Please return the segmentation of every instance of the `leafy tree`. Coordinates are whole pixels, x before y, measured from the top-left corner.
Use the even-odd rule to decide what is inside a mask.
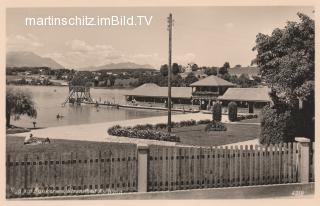
[[[161,64],[160,71],[161,75],[163,76],[167,76],[168,74],[168,65],[166,64],[162,65]]]
[[[214,104],[212,110],[213,117],[212,115],[213,121],[219,121],[220,123],[222,116],[222,108],[221,104],[217,102],[217,103]]]
[[[76,73],[75,73],[71,81],[70,82],[72,85],[83,86],[90,84],[92,82],[94,82],[94,74],[92,72],[88,71],[80,71]]]
[[[298,12],[299,22],[288,22],[286,26],[282,29],[277,28],[272,32],[271,36],[259,33],[256,38],[256,46],[252,49],[258,52],[252,63],[257,64],[260,69],[261,76],[272,89],[272,93],[273,106],[268,109],[275,109],[275,112],[269,112],[271,116],[264,123],[264,125],[272,124],[272,121],[276,120],[280,113],[286,114],[286,112],[290,112],[289,118],[299,118],[296,122],[297,131],[302,131],[307,137],[314,138],[314,82],[315,68],[314,60],[315,52],[314,48],[315,40],[315,27],[314,20],[301,13]],[[303,111],[298,111],[298,104],[299,100],[309,106],[304,106]],[[274,135],[271,131],[268,135]],[[287,132],[289,135],[293,132]]]
[[[180,69],[179,70],[179,65],[177,63],[173,63],[172,68],[172,74],[174,74],[175,75],[179,73]]]
[[[237,120],[238,119],[237,116],[237,104],[234,102],[230,102],[228,105],[228,116],[230,121],[232,121],[232,122]]]
[[[191,71],[191,74],[190,72],[186,78],[185,77],[185,82],[186,86],[188,86],[193,83],[199,80],[198,79]]]
[[[6,126],[10,128],[10,120],[12,116],[16,120],[20,119],[21,114],[22,115],[26,115],[30,117],[36,117],[37,115],[37,111],[35,105],[35,103],[30,92],[24,91],[18,89],[14,89],[9,87],[6,90]]]
[[[191,66],[191,70],[193,71],[197,71],[199,68],[197,64],[193,63]]]
[[[225,62],[223,66],[224,68],[229,69],[230,67],[230,66],[229,62]]]
[[[217,67],[208,67],[210,68],[206,68],[204,72],[206,75],[210,76],[211,75],[215,75],[216,77],[217,73]]]
[[[228,68],[229,70],[230,66],[229,62],[225,62],[223,66],[219,68],[219,69],[218,73],[222,75],[226,74],[227,72],[228,74]]]

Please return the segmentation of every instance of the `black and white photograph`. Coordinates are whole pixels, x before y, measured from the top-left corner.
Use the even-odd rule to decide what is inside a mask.
[[[54,7],[5,7],[5,69],[5,115],[4,154],[5,164],[4,187],[6,201],[49,200],[167,200],[300,199],[311,199],[315,197],[315,37],[316,7],[311,5],[219,6],[100,6],[80,7],[76,6]]]

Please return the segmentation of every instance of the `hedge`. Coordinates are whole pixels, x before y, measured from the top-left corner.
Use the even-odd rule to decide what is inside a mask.
[[[233,122],[233,121],[237,121],[237,104],[234,102],[230,102],[228,105],[228,114],[229,120]]]
[[[217,103],[214,104],[212,110],[212,117],[213,121],[218,121],[220,122],[222,118],[222,108],[221,104],[217,102]]]
[[[108,134],[111,135],[116,136],[120,136],[132,138],[146,139],[153,140],[157,140],[175,142],[180,142],[180,138],[175,135],[176,134],[171,134],[164,132],[155,130],[143,129],[139,129],[137,127],[133,128],[129,127],[122,127],[118,125],[117,125],[108,129]]]
[[[288,110],[289,111],[280,112],[275,109],[274,109],[269,106],[265,106],[267,107],[264,107],[261,113],[261,131],[260,138],[259,140],[261,144],[275,144],[285,142],[290,142],[294,141],[295,134],[296,130],[296,122],[292,111]]]

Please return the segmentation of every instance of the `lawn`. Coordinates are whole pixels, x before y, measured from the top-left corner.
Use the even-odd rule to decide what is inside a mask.
[[[205,125],[200,125],[188,127],[177,128],[173,128],[173,133],[180,137],[181,144],[193,145],[202,146],[213,146],[229,144],[244,141],[255,139],[259,137],[260,133],[260,125],[246,124],[226,124],[227,131],[214,131],[208,132],[204,131]]]
[[[19,136],[7,135],[6,140],[6,152],[32,152],[34,153],[47,151],[60,153],[63,152],[84,152],[88,150],[91,151],[95,151],[113,149],[117,149],[122,150],[129,147],[136,147],[132,144],[126,144],[101,142],[83,141],[71,140],[51,139],[51,144],[31,145],[24,145],[24,138]]]
[[[248,124],[226,124],[227,128],[227,131],[214,131],[208,132],[204,131],[205,125],[199,125],[186,127],[176,128],[172,128],[172,133],[180,137],[180,144],[188,145],[205,146],[213,146],[229,144],[244,141],[255,139],[259,137],[260,131],[260,125]],[[129,144],[117,143],[84,141],[70,140],[52,139],[50,144],[35,145],[29,146],[24,145],[24,138],[19,136],[7,135],[6,140],[6,152],[41,152],[46,151],[53,152],[57,152],[57,153],[70,151],[75,152],[81,152],[89,150],[94,151],[113,149],[117,149],[122,150],[129,147],[135,147],[135,145]]]

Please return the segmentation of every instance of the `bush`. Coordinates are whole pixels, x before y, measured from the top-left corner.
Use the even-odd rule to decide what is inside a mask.
[[[157,129],[166,129],[167,128],[167,124],[165,123],[159,123],[155,125],[154,128]]]
[[[191,126],[192,126],[196,125],[196,121],[194,120],[184,120],[186,121],[181,121],[180,123],[180,127]]]
[[[197,121],[197,125],[204,124],[208,124],[212,122],[210,119],[205,119],[207,120],[201,120]]]
[[[261,131],[260,138],[259,140],[261,144],[275,144],[283,142],[290,142],[294,141],[295,134],[296,128],[295,122],[296,122],[292,111],[290,110],[280,112],[275,109],[274,109],[269,106],[265,106],[267,107],[264,107],[261,113]]]
[[[164,132],[154,130],[144,129],[138,129],[135,127],[131,128],[131,127],[122,127],[118,125],[117,125],[108,129],[108,134],[111,135],[116,136],[120,136],[132,138],[146,139],[153,140],[169,141],[174,142],[180,142],[180,138],[173,134],[171,134]],[[141,124],[140,126],[138,128],[141,128]]]
[[[213,122],[208,124],[205,128],[205,131],[225,131],[227,130],[226,126],[222,123],[217,121],[213,121]]]
[[[238,120],[241,121],[239,120],[251,119],[256,118],[259,116],[256,114],[249,114],[247,115],[239,115],[237,116],[237,120]]]
[[[215,121],[219,121],[220,123],[222,116],[222,107],[220,103],[216,103],[213,105],[212,112],[212,120]]]
[[[233,122],[233,121],[237,121],[237,104],[234,102],[230,102],[228,105],[228,114],[229,120]]]

